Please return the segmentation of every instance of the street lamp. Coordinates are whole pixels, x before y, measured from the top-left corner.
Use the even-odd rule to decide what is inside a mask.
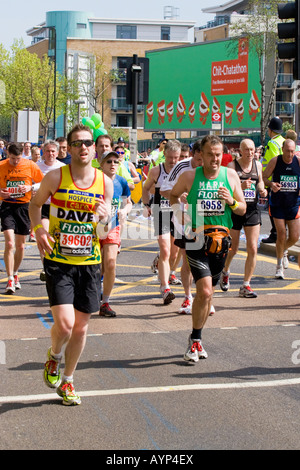
[[[85,101],[83,100],[78,99],[73,102],[78,105],[78,124],[80,121],[80,105],[85,103]]]

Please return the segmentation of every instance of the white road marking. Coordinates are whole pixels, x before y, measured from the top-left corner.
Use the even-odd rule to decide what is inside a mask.
[[[200,384],[180,385],[168,386],[127,388],[123,389],[101,390],[86,391],[76,392],[82,397],[96,397],[103,396],[126,395],[167,392],[185,391],[206,390],[217,390],[258,388],[290,386],[300,385],[300,378],[294,378],[292,379],[250,382],[234,383]],[[0,397],[0,403],[10,403],[36,401],[51,400],[56,398],[62,400],[54,393],[49,394],[27,395]]]

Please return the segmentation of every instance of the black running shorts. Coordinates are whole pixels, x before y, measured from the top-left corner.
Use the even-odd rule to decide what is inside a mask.
[[[10,203],[3,201],[1,205],[0,211],[1,225],[1,231],[3,232],[7,230],[14,230],[14,233],[18,235],[28,235],[30,232],[30,223],[28,207],[29,209],[29,203]]]
[[[204,249],[192,250],[186,250],[186,254],[192,275],[194,279],[195,283],[200,279],[207,277],[212,277],[212,285],[216,286],[220,278],[221,273],[225,265],[226,255],[220,254],[210,253],[206,254]]]
[[[101,286],[101,273],[99,264],[93,265],[71,265],[44,259],[44,269],[46,277],[46,285],[50,306],[69,304],[73,305],[76,310],[89,314],[98,312],[100,308]]]
[[[240,231],[244,227],[250,226],[261,225],[262,224],[261,219],[261,213],[260,208],[256,207],[252,209],[249,208],[244,215],[241,216],[237,215],[233,212],[232,213],[232,220],[233,224],[232,229]]]

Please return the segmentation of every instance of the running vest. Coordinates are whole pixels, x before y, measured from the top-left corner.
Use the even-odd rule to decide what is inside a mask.
[[[62,263],[76,265],[82,265],[99,264],[101,261],[101,254],[99,240],[96,234],[96,226],[94,209],[96,197],[104,196],[104,178],[103,173],[95,169],[95,177],[93,183],[89,188],[83,189],[77,187],[72,178],[70,165],[66,165],[61,168],[61,179],[60,184],[56,192],[51,196],[50,211],[50,219],[49,232],[55,240],[52,253],[50,255],[46,253],[45,258]]]
[[[170,201],[162,196],[161,197],[160,190],[160,189],[165,179],[166,180],[170,174],[166,172],[163,162],[159,164],[160,170],[159,176],[155,184],[154,202],[154,206],[157,210],[158,207],[160,211],[165,212],[170,212],[171,210]]]
[[[204,223],[204,226],[223,226],[229,229],[232,227],[231,210],[224,200],[218,197],[218,190],[222,185],[229,189],[231,196],[233,195],[227,174],[227,168],[221,166],[218,177],[215,179],[208,179],[204,176],[203,167],[198,167],[195,172],[195,176],[193,184],[187,198],[188,206],[188,213],[191,217],[192,221],[192,228],[195,229]]]
[[[298,160],[296,156],[294,156],[292,161],[289,165],[283,161],[282,155],[278,155],[276,164],[273,172],[273,176],[272,181],[277,182],[281,184],[281,189],[277,193],[271,192],[270,205],[280,205],[283,207],[290,208],[296,206],[299,202],[299,187],[300,169]]]
[[[246,180],[251,179],[251,187],[243,190],[244,197],[247,204],[247,207],[250,206],[256,205],[258,198],[258,194],[257,187],[259,180],[258,172],[256,163],[254,159],[252,161],[252,166],[250,172],[248,173],[243,170],[237,160],[234,161],[236,171],[241,181],[242,182]]]

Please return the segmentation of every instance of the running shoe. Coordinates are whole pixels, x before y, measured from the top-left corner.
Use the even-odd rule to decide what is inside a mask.
[[[15,293],[15,288],[14,281],[12,280],[8,280],[8,282],[6,286],[5,291],[6,294],[10,294],[10,295]]]
[[[257,296],[257,294],[252,290],[250,286],[241,286],[239,292],[239,297],[250,298],[256,298]]]
[[[107,303],[103,303],[100,307],[99,316],[112,317],[116,317],[116,312],[112,310],[109,304],[109,303],[105,302]]]
[[[80,396],[78,396],[74,389],[73,382],[62,382],[62,383],[56,390],[57,394],[61,397],[63,398],[62,404],[68,406],[72,406],[79,405],[81,404],[81,400]]]
[[[17,290],[21,289],[21,286],[18,275],[14,275],[14,281],[15,289]]]
[[[192,303],[190,299],[186,297],[181,306],[178,312],[180,314],[189,314],[191,313]]]
[[[54,358],[51,354],[51,347],[50,347],[47,353],[47,357],[48,359],[44,367],[44,380],[47,386],[51,388],[56,388],[60,385],[61,381],[60,362],[60,361]]]
[[[172,285],[182,285],[182,284],[181,280],[177,278],[173,273],[171,276],[170,274],[169,280],[169,284]]]
[[[163,301],[164,305],[167,305],[171,303],[175,298],[175,296],[173,292],[168,288],[162,292]]]
[[[195,363],[199,361],[199,359],[205,359],[209,356],[205,350],[202,345],[201,340],[195,340],[191,339],[191,334],[189,337],[188,347],[184,355],[184,360],[188,362],[193,362]]]
[[[152,266],[151,264],[151,269],[154,274],[157,274],[158,272],[158,268],[159,254],[157,254],[153,261]]]
[[[275,278],[278,279],[282,279],[283,281],[284,277],[283,268],[282,266],[276,268]]]
[[[34,234],[32,232],[28,237],[28,242],[36,242],[36,239]]]
[[[223,291],[227,292],[230,286],[229,279],[229,274],[225,274],[223,270],[221,273],[220,280],[220,286]]]
[[[289,265],[288,253],[287,249],[284,253],[283,258],[283,268],[286,269],[287,269]]]
[[[213,305],[211,305],[209,316],[211,316],[215,314],[215,309]]]

